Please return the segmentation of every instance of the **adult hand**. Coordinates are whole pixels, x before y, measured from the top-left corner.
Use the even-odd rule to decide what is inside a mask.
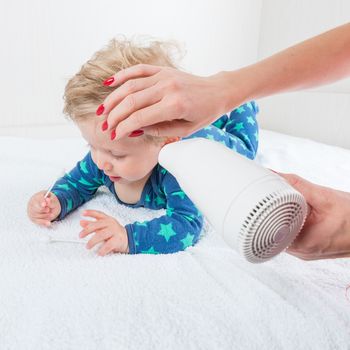
[[[294,174],[279,174],[283,177],[298,191],[304,196],[311,209],[304,226],[302,230],[294,242],[286,251],[295,256],[304,260],[310,260],[334,258],[350,257],[350,193],[332,189],[314,184]]]
[[[112,87],[119,86],[105,100],[103,105],[99,107],[97,114],[107,114],[108,130],[116,129],[116,140],[128,135],[135,130],[142,129],[146,133],[153,136],[187,136],[200,129],[210,124],[223,114],[227,112],[229,108],[227,104],[229,100],[228,92],[232,88],[225,72],[207,77],[200,77],[183,72],[173,68],[140,64],[120,71],[103,83]],[[231,99],[230,104],[235,104]]]

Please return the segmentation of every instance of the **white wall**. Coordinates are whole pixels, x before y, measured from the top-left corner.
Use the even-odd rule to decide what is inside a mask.
[[[261,127],[281,132],[310,138],[327,143],[350,148],[350,79],[346,79],[340,82],[319,88],[301,92],[285,94],[271,97],[259,101],[261,113],[260,117]],[[278,51],[339,25],[350,21],[350,0],[263,0],[259,47],[259,58],[264,58]]]
[[[0,0],[0,40],[2,47],[0,58],[0,71],[1,81],[0,90],[2,114],[0,120],[0,135],[11,135],[45,137],[67,136],[77,134],[75,127],[63,119],[62,112],[63,103],[62,98],[65,83],[94,52],[106,44],[109,39],[119,34],[132,35],[136,34],[149,35],[162,39],[175,39],[185,46],[187,53],[182,65],[187,70],[197,74],[207,75],[222,70],[229,70],[256,61],[257,54],[262,0],[219,0],[215,1],[195,0],[179,0],[175,1],[155,0],[142,1],[132,0],[127,1],[105,0],[30,0]]]
[[[1,79],[0,92],[2,113],[0,119],[0,135],[10,135],[44,137],[56,137],[78,135],[78,131],[71,122],[66,121],[62,114],[64,87],[67,81],[94,52],[106,44],[108,40],[118,34],[133,35],[148,35],[163,39],[175,39],[183,45],[187,52],[181,67],[196,74],[208,75],[221,70],[230,70],[246,65],[305,39],[350,20],[350,0],[179,0],[175,1],[155,0],[144,1],[140,0],[121,1],[113,0],[60,0],[14,0],[10,1],[0,0],[0,40],[2,47],[0,58],[0,71]],[[259,101],[261,127],[303,137],[308,137],[328,143],[350,147],[350,117],[350,78],[339,83],[310,91],[275,96]]]

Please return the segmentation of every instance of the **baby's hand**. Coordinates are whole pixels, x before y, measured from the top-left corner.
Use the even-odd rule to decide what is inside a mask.
[[[96,233],[88,242],[86,247],[90,249],[98,243],[105,241],[101,248],[98,250],[98,255],[103,256],[111,252],[129,253],[127,232],[124,226],[120,225],[118,221],[114,218],[105,214],[102,212],[94,210],[87,210],[82,214],[85,216],[91,217],[96,219],[96,221],[82,220],[81,219],[80,224],[83,228],[79,235],[80,239],[94,232]]]
[[[51,221],[57,218],[61,211],[61,206],[59,201],[57,197],[53,193],[49,193],[48,197],[44,198],[46,191],[40,191],[32,196],[29,201],[27,207],[27,213],[29,217],[34,223],[45,226],[47,227],[51,225]]]

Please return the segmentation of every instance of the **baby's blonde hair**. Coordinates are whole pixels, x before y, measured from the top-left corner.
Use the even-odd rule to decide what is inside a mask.
[[[95,114],[96,109],[113,90],[113,88],[103,85],[103,81],[110,77],[119,71],[128,67],[138,64],[149,64],[176,68],[173,59],[174,54],[179,53],[178,46],[173,42],[165,42],[153,40],[147,40],[147,45],[137,43],[135,39],[128,40],[124,38],[115,38],[110,41],[108,45],[94,54],[92,58],[85,63],[81,68],[68,82],[65,88],[64,99],[64,114],[74,121],[78,121],[84,118]]]

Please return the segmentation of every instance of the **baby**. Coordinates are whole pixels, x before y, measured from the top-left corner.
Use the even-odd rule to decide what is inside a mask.
[[[44,197],[46,191],[40,191],[32,196],[28,204],[28,216],[36,224],[48,226],[55,220],[60,220],[93,197],[100,186],[106,186],[112,194],[117,202],[133,208],[144,207],[157,210],[166,208],[166,214],[158,218],[142,222],[137,221],[123,226],[115,218],[97,210],[86,210],[83,215],[95,220],[81,220],[80,238],[93,234],[87,244],[88,250],[100,243],[98,254],[102,256],[115,252],[135,254],[142,253],[172,253],[184,250],[198,241],[203,223],[203,217],[193,203],[181,189],[175,178],[158,163],[158,155],[162,147],[174,139],[147,136],[140,130],[136,130],[122,140],[114,141],[103,132],[108,127],[105,118],[95,114],[96,109],[111,91],[107,79],[121,69],[140,63],[174,67],[167,44],[155,41],[144,47],[125,40],[113,39],[107,47],[97,52],[66,85],[64,111],[76,124],[91,150],[73,169],[57,180],[48,197]],[[201,137],[211,139],[222,143],[233,150],[253,159],[256,154],[258,143],[258,127],[256,119],[258,108],[254,101],[243,105],[218,119],[215,123],[185,138]]]

